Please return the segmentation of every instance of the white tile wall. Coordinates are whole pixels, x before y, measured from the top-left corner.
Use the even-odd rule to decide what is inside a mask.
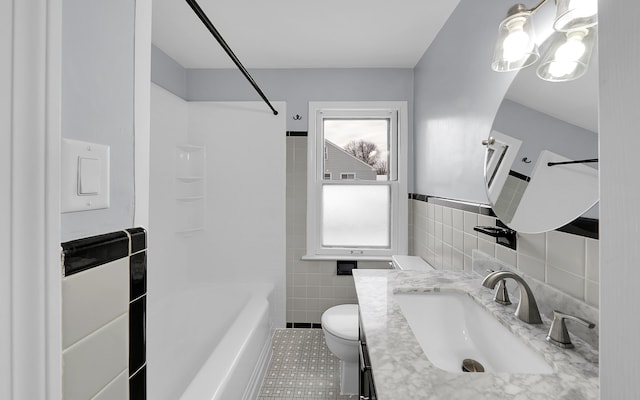
[[[71,275],[62,280],[62,307],[63,349],[69,346],[103,326],[108,322],[127,312],[129,308],[129,258],[125,257],[107,264]]]
[[[90,400],[121,400],[129,398],[129,383],[128,370],[125,370],[102,390],[93,398]]]
[[[128,370],[129,357],[128,340],[129,333],[128,324],[128,312],[88,336],[82,339],[63,351],[63,396],[65,400],[86,400],[92,398],[110,382],[124,371]]]
[[[412,216],[410,237],[412,242],[410,247],[413,255],[421,256],[438,269],[460,269],[471,270],[472,250],[476,249],[507,264],[540,281],[548,284],[594,307],[599,307],[599,241],[597,240],[557,231],[538,234],[518,234],[518,242],[517,251],[496,244],[492,238],[473,230],[474,225],[495,225],[495,218],[411,199]],[[438,225],[437,216],[441,216],[441,229]],[[450,259],[447,247],[450,243],[451,253]]]

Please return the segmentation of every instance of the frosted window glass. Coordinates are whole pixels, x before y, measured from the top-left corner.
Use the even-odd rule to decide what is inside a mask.
[[[322,196],[322,246],[327,247],[375,247],[390,248],[390,187],[386,185],[323,185]]]

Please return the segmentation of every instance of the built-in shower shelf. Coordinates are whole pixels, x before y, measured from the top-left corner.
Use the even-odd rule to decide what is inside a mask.
[[[203,176],[178,176],[177,179],[184,182],[195,182],[202,181],[206,178]]]
[[[190,202],[200,200],[202,200],[206,197],[202,196],[185,196],[183,197],[177,197],[176,200],[182,202]]]
[[[201,227],[195,227],[187,229],[184,229],[176,231],[176,233],[184,235],[188,235],[199,232],[204,230],[204,227],[200,226]]]
[[[205,219],[206,179],[206,152],[204,147],[187,144],[176,145],[175,169],[176,185],[175,199],[176,197],[175,228],[177,233],[184,234],[189,234],[204,230],[203,222]]]

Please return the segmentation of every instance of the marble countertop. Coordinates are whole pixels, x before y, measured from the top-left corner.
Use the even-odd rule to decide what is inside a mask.
[[[493,301],[493,291],[481,286],[481,278],[476,274],[466,272],[440,271],[353,270],[360,309],[361,323],[365,334],[378,398],[382,400],[416,399],[443,400],[470,399],[508,399],[512,400],[559,399],[599,399],[598,352],[578,338],[572,337],[575,349],[562,349],[548,343],[545,339],[551,322],[543,316],[544,323],[540,325],[528,325],[514,316],[515,305],[503,306]],[[427,359],[394,298],[393,293],[427,291],[434,288],[454,289],[466,292],[482,305],[504,325],[545,358],[554,368],[553,374],[467,373],[457,373],[445,371],[435,366]]]

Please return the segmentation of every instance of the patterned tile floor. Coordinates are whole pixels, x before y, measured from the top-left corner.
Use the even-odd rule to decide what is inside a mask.
[[[357,395],[348,396],[340,395],[339,381],[340,377],[339,366],[339,361],[326,346],[322,329],[302,329],[297,328],[293,329],[279,329],[275,331],[272,344],[273,353],[257,400],[301,399],[318,400],[328,400],[359,399]]]

